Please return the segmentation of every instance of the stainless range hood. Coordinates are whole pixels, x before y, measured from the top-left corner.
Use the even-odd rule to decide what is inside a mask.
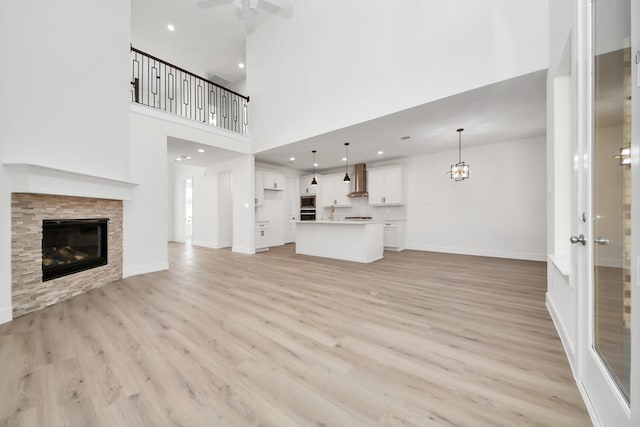
[[[346,195],[351,198],[360,197],[367,197],[368,193],[366,187],[366,166],[363,162],[355,165],[355,188],[353,192]]]

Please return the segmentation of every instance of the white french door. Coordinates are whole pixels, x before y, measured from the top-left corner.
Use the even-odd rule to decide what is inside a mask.
[[[638,123],[634,97],[638,97],[636,62],[637,43],[633,42],[638,20],[631,19],[638,14],[637,0],[595,0],[580,2],[589,40],[585,40],[588,56],[584,58],[588,70],[583,81],[585,95],[579,102],[578,111],[584,120],[579,128],[579,141],[574,156],[577,185],[577,220],[574,228],[573,253],[578,261],[579,305],[579,323],[584,326],[579,338],[579,380],[587,395],[596,423],[606,427],[623,427],[640,426],[638,402],[640,357],[633,339],[638,336],[637,264],[631,262],[638,249],[632,241],[637,214],[633,211],[638,204],[638,187],[633,185],[632,174],[637,174]]]

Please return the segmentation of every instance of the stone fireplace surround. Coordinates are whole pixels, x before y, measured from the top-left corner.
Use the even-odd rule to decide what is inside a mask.
[[[5,163],[1,166],[9,172],[9,182],[11,197],[11,279],[12,318],[17,317],[85,292],[121,278],[123,274],[123,201],[132,200],[137,183],[31,163]],[[102,266],[42,283],[41,251],[42,221],[46,219],[109,218],[108,233],[108,265]]]
[[[99,287],[122,278],[122,252],[123,248],[122,233],[123,207],[121,200],[115,200],[27,193],[12,193],[11,202],[11,238],[12,302],[14,318]],[[108,229],[108,264],[48,281],[42,283],[42,220],[47,219],[86,219],[89,218],[109,218]]]

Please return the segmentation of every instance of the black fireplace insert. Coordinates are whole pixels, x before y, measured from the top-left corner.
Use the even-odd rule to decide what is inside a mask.
[[[42,259],[42,280],[46,281],[107,264],[107,229],[108,219],[102,218],[100,219],[65,219],[43,220]]]

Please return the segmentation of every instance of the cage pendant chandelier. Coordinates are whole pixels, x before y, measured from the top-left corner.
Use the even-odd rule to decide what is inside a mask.
[[[469,165],[461,160],[461,135],[464,130],[463,128],[456,129],[459,137],[458,140],[458,163],[450,165],[450,171],[448,171],[450,178],[457,182],[462,181],[469,178]]]

